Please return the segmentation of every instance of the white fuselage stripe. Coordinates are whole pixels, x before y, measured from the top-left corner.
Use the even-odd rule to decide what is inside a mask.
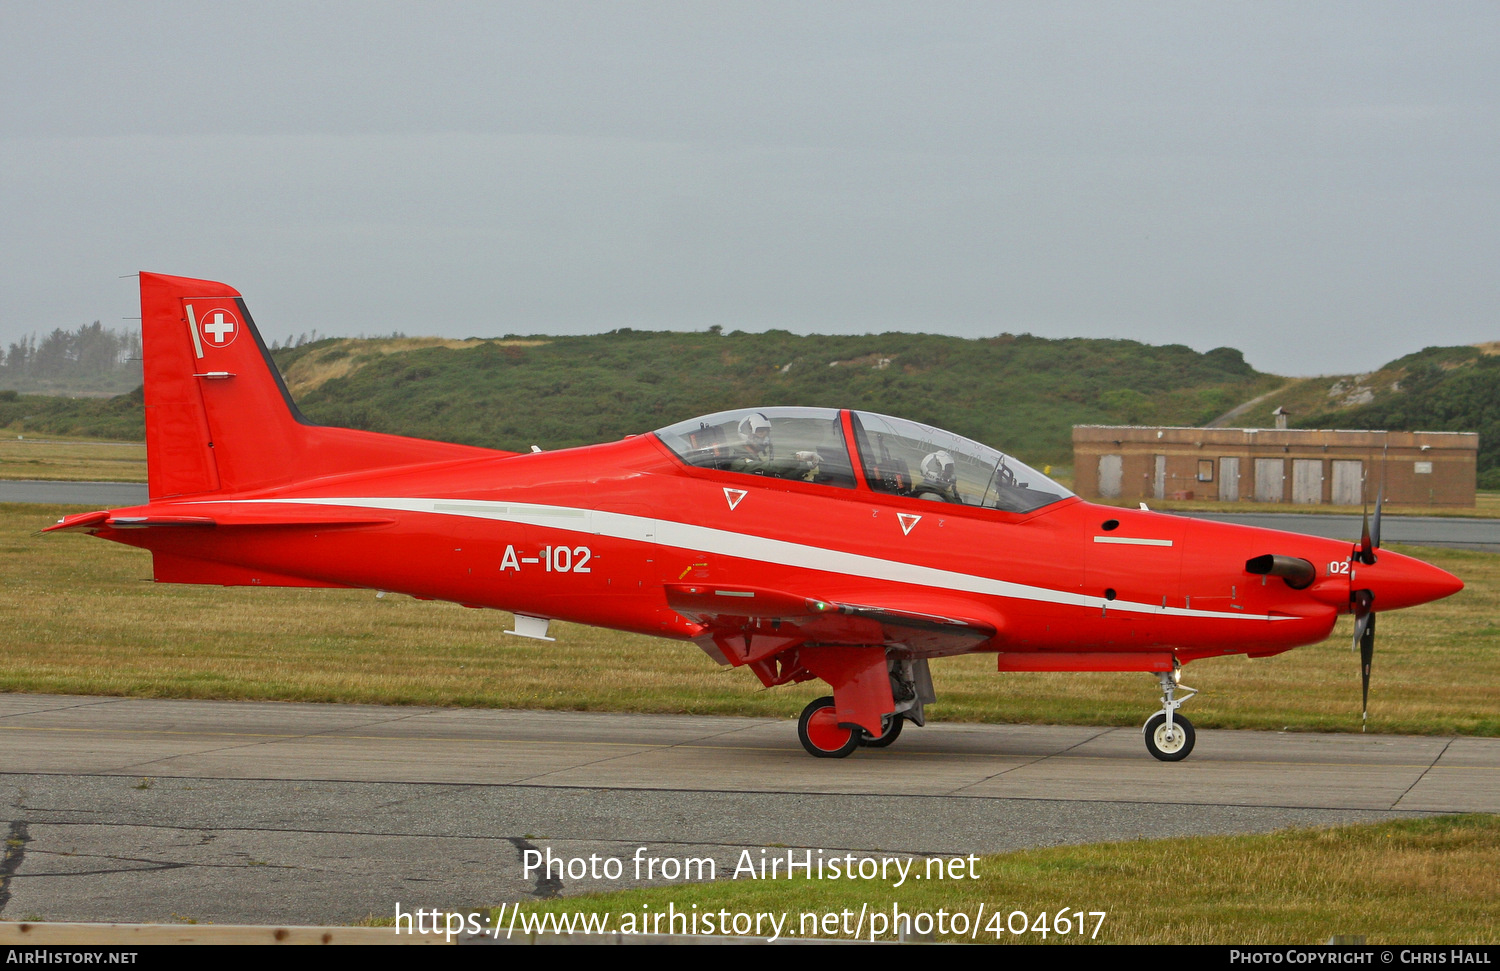
[[[1095,543],[1102,544],[1133,545],[1167,547],[1173,547],[1173,541],[1168,539],[1160,539],[1096,536],[1092,539]]]
[[[457,516],[547,527],[579,533],[650,542],[687,551],[698,551],[879,580],[1030,601],[1123,612],[1208,619],[1271,621],[1283,618],[1267,615],[1224,612],[1115,600],[1033,586],[749,534],[684,523],[585,508],[496,501],[382,497],[351,497],[343,498],[286,498],[247,500],[200,500],[193,505],[303,504],[363,508]]]

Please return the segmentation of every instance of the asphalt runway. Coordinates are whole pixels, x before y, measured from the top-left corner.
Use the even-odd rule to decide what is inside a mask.
[[[94,508],[121,508],[148,503],[148,486],[144,483],[88,481],[0,480],[0,502],[19,503],[73,504],[90,506]]]
[[[844,761],[814,759],[802,753],[790,720],[0,695],[0,790],[8,839],[0,866],[0,920],[156,921],[193,920],[223,923],[343,923],[417,907],[464,911],[508,901],[665,881],[635,879],[633,860],[711,858],[723,879],[743,856],[799,850],[948,856],[1078,842],[1215,833],[1244,833],[1460,811],[1500,812],[1500,739],[1200,731],[1194,756],[1182,764],[1157,763],[1145,753],[1138,730],[1045,726],[934,725],[909,731],[889,750],[862,750]],[[548,879],[521,871],[528,850],[569,858],[620,859],[621,878]]]

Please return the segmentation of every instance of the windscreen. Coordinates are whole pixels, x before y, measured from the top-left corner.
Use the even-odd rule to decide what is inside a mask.
[[[853,422],[859,453],[867,482],[877,490],[925,499],[1023,513],[1069,497],[1073,494],[1038,471],[994,449],[946,431],[903,419],[863,412],[853,412]]]

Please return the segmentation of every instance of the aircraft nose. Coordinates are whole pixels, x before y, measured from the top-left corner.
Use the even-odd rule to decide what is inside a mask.
[[[1464,588],[1463,582],[1448,572],[1417,559],[1381,550],[1374,565],[1359,565],[1351,583],[1352,589],[1369,589],[1374,595],[1373,608],[1378,611],[1404,608],[1434,601],[1455,594]]]

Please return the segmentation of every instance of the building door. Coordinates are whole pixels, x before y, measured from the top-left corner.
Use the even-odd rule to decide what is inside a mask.
[[[1219,497],[1221,501],[1239,501],[1239,457],[1221,457],[1219,472]]]
[[[1297,459],[1293,461],[1292,502],[1300,504],[1318,504],[1322,503],[1323,469],[1322,460]]]
[[[1166,455],[1155,455],[1154,460],[1153,494],[1156,499],[1165,499],[1166,479]]]
[[[1332,503],[1336,505],[1352,506],[1361,505],[1363,501],[1363,462],[1358,460],[1333,460],[1332,465]]]
[[[1121,493],[1122,471],[1122,456],[1117,454],[1108,454],[1100,456],[1098,468],[1098,495],[1103,498],[1118,498]]]
[[[1255,487],[1254,500],[1261,502],[1281,502],[1284,498],[1284,461],[1280,459],[1255,459]]]

